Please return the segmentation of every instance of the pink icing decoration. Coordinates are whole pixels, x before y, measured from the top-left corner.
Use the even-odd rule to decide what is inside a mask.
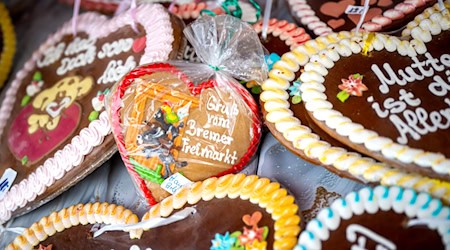
[[[404,15],[401,11],[393,9],[392,9],[385,11],[383,14],[383,16],[387,17],[393,20],[397,20],[403,18],[404,16]]]
[[[297,26],[284,20],[270,19],[268,29],[268,34],[272,33],[275,36],[279,36],[281,40],[285,41],[287,45],[290,45],[291,50],[297,47],[307,41],[310,40],[310,36],[306,33],[304,29]],[[260,21],[252,26],[258,34],[262,31],[262,25],[264,24]]]
[[[24,207],[28,201],[33,200],[36,196],[41,194],[67,171],[80,164],[88,153],[95,147],[101,144],[103,138],[111,132],[111,127],[106,113],[104,110],[100,115],[98,120],[92,122],[77,135],[63,149],[56,152],[57,158],[50,157],[40,166],[36,170],[33,177],[23,180],[19,183],[12,186],[10,190],[0,202],[0,225],[10,219],[13,211],[20,207]],[[140,4],[136,10],[136,21],[142,24],[146,31],[147,36],[145,49],[140,61],[141,64],[167,60],[169,55],[172,50],[173,32],[169,16],[161,5],[155,4]],[[16,100],[16,94],[25,77],[35,70],[35,63],[46,49],[62,39],[64,35],[71,34],[71,22],[67,22],[40,47],[25,64],[23,68],[17,73],[6,94],[0,109],[0,137],[2,133]],[[132,22],[129,13],[125,12],[115,17],[111,22],[104,16],[94,13],[88,13],[78,16],[77,32],[83,32],[97,39],[105,37],[110,33]]]
[[[397,5],[396,4],[395,9],[405,14],[409,14],[415,11],[415,7],[411,4],[405,3],[401,3]]]
[[[11,151],[19,160],[26,156],[31,163],[39,160],[50,152],[73,133],[77,127],[78,123],[81,118],[81,107],[77,104],[71,104],[61,115],[60,122],[54,130],[48,131],[44,131],[43,129],[39,129],[32,134],[28,134],[28,125],[27,121],[30,115],[34,113],[35,111],[32,105],[28,105],[24,108],[22,110],[13,122],[10,128],[8,139],[8,145]],[[42,143],[35,143],[39,141]]]
[[[392,23],[392,20],[388,18],[381,15],[379,15],[375,17],[372,20],[372,22],[378,24],[382,26],[384,26],[388,25]]]

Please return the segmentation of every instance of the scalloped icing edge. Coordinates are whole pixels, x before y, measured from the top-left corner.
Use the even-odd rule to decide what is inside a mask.
[[[195,183],[188,187],[183,188],[173,195],[166,198],[158,204],[152,207],[150,211],[143,215],[142,222],[151,218],[168,217],[175,209],[181,209],[185,204],[193,205],[197,203],[201,200],[208,201],[214,198],[220,199],[226,197],[233,199],[239,199],[246,200],[263,208],[270,214],[275,222],[274,227],[274,249],[292,249],[297,243],[297,236],[301,230],[299,224],[301,219],[297,214],[299,209],[295,202],[295,198],[288,194],[287,190],[280,187],[280,183],[272,182],[267,178],[261,178],[255,175],[247,176],[243,174],[234,175],[230,174],[218,178],[214,177]]]
[[[94,224],[99,223],[115,225],[122,224],[134,224],[139,222],[138,216],[131,211],[121,206],[113,204],[95,202],[97,203],[91,203],[74,205],[63,209],[58,212],[52,212],[49,216],[41,218],[38,222],[33,223],[29,228],[25,229],[24,233],[16,237],[13,242],[6,247],[6,250],[25,249],[32,249],[41,242],[45,241],[48,237],[52,236],[56,233],[75,226],[80,225]],[[139,239],[143,232],[142,230],[130,230],[129,234],[131,239]]]
[[[16,38],[13,24],[11,18],[5,5],[0,1],[0,25],[1,31],[3,35],[3,47],[1,51],[0,60],[0,88],[2,88],[7,79],[9,74],[11,70],[14,57],[16,50]]]
[[[433,1],[431,0],[423,0],[425,1],[417,0],[404,1],[398,4],[393,8],[384,11],[381,15],[373,17],[370,21],[363,23],[362,28],[367,31],[379,31],[385,26],[390,24],[394,20],[400,19],[406,14],[413,12],[417,7],[421,7],[426,2]],[[307,4],[306,0],[288,0],[289,5],[292,13],[294,14],[296,18],[300,19],[300,22],[314,32],[315,35],[320,36],[324,36],[329,34],[333,32],[331,28],[317,17],[311,7]]]
[[[402,36],[405,37],[411,36],[413,39],[422,41],[426,43],[430,42],[432,40],[432,36],[441,33],[442,30],[446,30],[450,29],[450,11],[449,13],[450,5],[450,0],[444,1],[445,10],[441,11],[438,3],[433,6],[424,10],[421,14],[417,15],[414,20],[408,23],[406,27],[402,32]],[[447,15],[447,18],[444,16]]]
[[[106,136],[111,133],[111,129],[106,111],[102,111],[98,120],[93,121],[86,127],[81,130],[79,135],[73,136],[71,142],[65,145],[63,149],[56,151],[53,157],[49,158],[25,179],[18,183],[13,185],[0,203],[0,225],[10,219],[13,211],[26,205],[40,195],[57,180],[63,177],[64,173],[81,164],[85,156],[89,154],[93,148],[101,144]],[[158,31],[161,35],[152,37],[146,41],[145,53],[141,56],[140,64],[156,61],[167,60],[172,48],[174,37],[169,14],[160,4],[144,4],[138,6],[136,10],[136,20],[144,25],[147,37],[156,32],[150,28],[163,22],[167,25],[163,31]],[[14,105],[17,92],[27,74],[35,68],[35,63],[43,51],[67,34],[72,34],[72,24],[69,20],[56,32],[47,39],[33,54],[18,73],[7,92],[0,109],[0,137]],[[112,19],[105,18],[106,16],[90,12],[79,16],[77,28],[78,32],[85,32],[97,38],[105,37],[116,30],[130,24],[131,16],[126,12]],[[147,11],[153,11],[159,14],[152,18],[148,18]]]
[[[321,249],[321,241],[326,241],[329,237],[330,231],[336,230],[340,224],[342,218],[364,213],[374,214],[378,211],[392,211],[398,214],[405,214],[410,218],[416,217],[420,219],[429,218],[433,218],[446,220],[450,220],[450,208],[442,205],[440,200],[431,198],[429,194],[425,193],[417,193],[410,189],[405,189],[398,187],[390,187],[378,186],[374,188],[364,188],[357,192],[350,193],[344,198],[340,198],[334,201],[330,207],[322,209],[318,214],[318,216],[307,224],[306,228],[301,234],[299,238],[299,243],[294,250]],[[450,225],[446,223],[442,225],[428,228],[437,230],[446,249],[450,249]]]
[[[303,28],[299,27],[295,23],[290,23],[285,20],[279,20],[274,18],[269,20],[269,24],[268,26],[267,33],[279,38],[285,42],[290,47],[291,51],[312,38],[307,34]],[[253,27],[258,34],[262,32],[263,20],[262,20],[253,25]]]
[[[264,107],[267,112],[265,117],[266,121],[274,124],[276,128],[283,136],[288,141],[296,148],[303,151],[308,157],[319,160],[322,164],[331,166],[341,171],[346,171],[355,176],[369,182],[380,183],[383,185],[396,185],[421,191],[430,193],[435,197],[442,199],[445,203],[450,204],[450,183],[410,173],[387,166],[370,158],[364,157],[357,153],[348,151],[342,148],[333,146],[321,139],[306,126],[302,124],[298,118],[293,116],[288,100],[289,94],[287,91],[291,82],[295,80],[295,72],[308,63],[310,58],[309,54],[317,53],[326,48],[329,44],[334,43],[344,38],[351,38],[355,34],[344,31],[345,32],[335,33],[308,41],[294,50],[283,55],[280,61],[276,62],[269,74],[269,78],[262,85],[263,92],[259,96],[264,103]]]
[[[302,92],[302,98],[305,104],[306,109],[312,113],[312,118],[323,122],[340,136],[348,138],[353,143],[364,146],[368,151],[381,153],[386,158],[392,158],[398,161],[406,164],[413,163],[417,166],[423,168],[431,168],[435,173],[449,175],[450,173],[450,159],[445,157],[442,153],[436,152],[429,152],[422,149],[415,148],[397,143],[391,139],[380,135],[375,131],[368,129],[353,121],[348,117],[333,109],[332,105],[324,94],[325,90],[324,82],[329,71],[341,57],[347,57],[352,55],[361,53],[365,45],[363,41],[368,34],[364,34],[363,39],[343,39],[334,44],[330,44],[328,49],[320,51],[317,59],[312,58],[305,66],[305,71],[301,74],[299,78],[303,83],[300,88]],[[377,33],[368,51],[380,51],[384,50],[390,52],[396,51],[402,56],[411,57],[428,52],[423,42],[418,40],[406,41],[401,41],[397,38],[378,34]],[[309,56],[316,57],[315,53]]]

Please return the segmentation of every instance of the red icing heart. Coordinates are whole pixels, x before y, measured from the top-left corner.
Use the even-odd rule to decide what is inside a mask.
[[[320,12],[326,15],[331,16],[337,18],[341,16],[345,11],[348,5],[354,5],[356,1],[352,0],[343,0],[339,2],[328,2],[323,4],[320,8]]]
[[[145,37],[138,38],[134,40],[132,47],[133,52],[138,53],[144,50],[146,46],[146,37],[144,36]]]
[[[385,7],[389,6],[393,4],[393,1],[391,0],[379,0],[377,6],[381,7]]]
[[[370,8],[365,17],[364,22],[366,22],[370,20],[374,17],[382,14],[382,10],[379,8]],[[359,22],[361,15],[353,14],[351,14],[347,17],[355,24],[357,24]]]
[[[335,29],[345,24],[345,20],[341,18],[342,19],[332,19],[327,22],[328,26],[329,26],[334,29]]]
[[[30,115],[35,112],[31,104],[24,107],[13,122],[10,129],[8,139],[8,145],[11,151],[18,159],[22,159],[23,157],[27,156],[29,162],[33,163],[41,159],[48,154],[75,131],[81,118],[81,106],[75,102],[62,112],[59,124],[54,130],[49,131],[45,131],[42,129],[38,129],[35,133],[31,134],[28,133],[28,125],[27,121]]]

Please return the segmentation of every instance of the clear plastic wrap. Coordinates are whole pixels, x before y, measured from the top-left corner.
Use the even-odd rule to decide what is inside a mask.
[[[267,67],[264,62],[264,51],[256,33],[251,26],[231,16],[205,16],[190,25],[184,32],[203,62],[199,64],[177,61],[158,63],[140,66],[129,73],[112,88],[108,106],[114,135],[123,160],[138,187],[151,205],[171,194],[166,191],[185,183],[203,180],[209,177],[238,172],[247,165],[257,150],[261,133],[261,125],[258,107],[251,95],[235,79],[263,81],[267,74]]]

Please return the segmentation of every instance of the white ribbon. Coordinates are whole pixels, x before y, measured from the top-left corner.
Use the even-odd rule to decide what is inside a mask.
[[[361,27],[364,21],[366,15],[369,9],[369,2],[370,2],[369,0],[365,0],[363,13],[361,15],[358,23],[356,27],[356,33],[358,36],[359,30]]]
[[[5,226],[4,226],[0,224],[0,239],[3,234],[3,233],[8,232],[10,232],[21,235],[22,234],[24,233],[25,229],[26,228],[20,227],[9,228],[9,224],[11,223],[9,223]]]
[[[411,227],[419,225],[424,225],[435,228],[438,227],[445,226],[450,227],[450,220],[441,218],[425,218],[421,219],[413,219],[408,221],[407,226],[410,227]]]
[[[267,38],[267,34],[268,26],[271,14],[272,4],[273,1],[271,0],[266,0],[265,10],[264,13],[262,29],[262,39],[264,40]]]
[[[196,209],[192,207],[187,207],[182,210],[177,212],[171,216],[166,218],[152,218],[148,220],[140,222],[133,224],[126,224],[108,225],[101,228],[93,234],[93,238],[97,237],[107,231],[119,231],[143,229],[149,229],[158,227],[170,224],[184,219],[191,215],[196,213]]]
[[[438,2],[439,8],[441,12],[445,10],[446,8],[444,4],[444,1],[442,0],[438,0]]]

